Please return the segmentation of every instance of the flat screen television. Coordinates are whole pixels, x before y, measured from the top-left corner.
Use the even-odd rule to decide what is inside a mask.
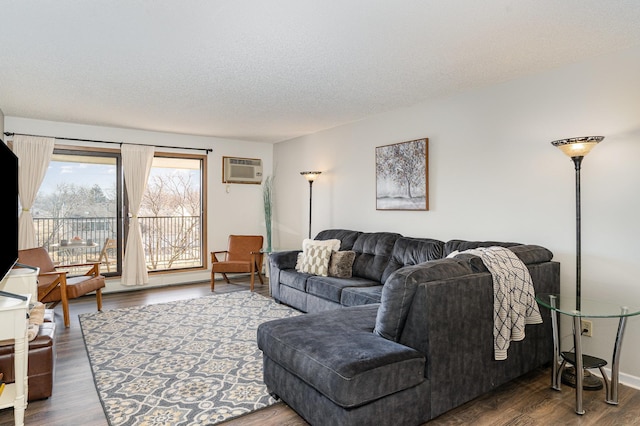
[[[18,158],[8,146],[0,138],[0,168],[3,172],[3,182],[1,186],[0,192],[5,211],[3,218],[2,238],[3,242],[3,249],[0,253],[0,280],[3,280],[18,260]]]

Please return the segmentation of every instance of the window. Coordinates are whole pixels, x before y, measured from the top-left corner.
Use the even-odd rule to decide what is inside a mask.
[[[106,275],[119,275],[121,271],[122,256],[128,229],[128,208],[119,151],[69,147],[56,147],[54,154],[32,209],[38,243],[47,247],[54,261],[64,264],[101,258],[104,264],[102,272]],[[199,268],[205,268],[203,239],[205,222],[202,215],[204,202],[203,189],[206,155],[169,154],[156,152],[138,219],[140,222],[147,267],[150,272]],[[109,253],[109,262],[100,255],[107,239],[116,239],[118,248],[114,253]]]
[[[199,158],[180,158],[156,155],[153,161],[145,193],[143,198],[139,215],[142,227],[143,244],[147,258],[147,267],[152,271],[203,267],[202,251],[202,193],[201,189],[203,160]]]

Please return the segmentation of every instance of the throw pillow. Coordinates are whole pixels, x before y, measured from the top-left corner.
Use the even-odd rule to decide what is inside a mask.
[[[302,245],[303,253],[306,249],[306,247],[311,245],[316,246],[326,246],[330,247],[332,251],[338,251],[340,248],[341,241],[337,239],[322,240],[304,239]]]
[[[308,265],[305,265],[305,257],[307,253],[311,247],[326,247],[330,248],[329,255],[333,251],[338,251],[340,247],[341,241],[337,239],[322,240],[304,239],[302,243],[302,252],[298,254],[295,269],[299,272],[305,272],[310,273],[305,269],[308,269]],[[327,265],[327,271],[328,269],[328,263]]]
[[[328,271],[328,275],[334,277],[347,278],[352,277],[352,268],[355,258],[355,251],[335,251],[337,252],[332,252],[329,263]]]
[[[324,245],[308,245],[305,251],[300,267],[300,272],[308,273],[313,275],[324,276],[328,276],[328,266],[332,251],[331,247]]]
[[[41,302],[35,302],[29,313],[29,322],[28,326],[27,335],[28,341],[32,341],[37,337],[39,330],[40,324],[44,323],[44,317],[45,305]]]

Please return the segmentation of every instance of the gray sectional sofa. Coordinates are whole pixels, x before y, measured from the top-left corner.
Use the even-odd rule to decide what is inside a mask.
[[[355,306],[380,302],[383,284],[393,272],[403,267],[441,258],[444,253],[444,242],[432,239],[405,237],[397,233],[382,232],[368,233],[339,229],[321,231],[314,240],[322,240],[339,239],[341,251],[354,251],[356,255],[352,270],[352,277],[346,278],[318,276],[297,272],[295,268],[299,251],[291,251],[272,253],[269,258],[269,270],[271,295],[277,301],[291,306],[303,312],[315,312],[334,309],[347,306]]]
[[[559,263],[552,261],[552,252],[540,246],[508,243],[453,240],[445,243],[437,240],[404,237],[394,233],[367,233],[345,230],[326,230],[317,235],[317,239],[340,239],[342,250],[354,250],[356,254],[352,278],[320,277],[295,271],[297,252],[283,252],[270,255],[270,279],[274,299],[310,313],[297,317],[265,322],[258,328],[258,346],[263,352],[265,383],[272,394],[280,398],[313,425],[415,425],[423,423],[498,386],[550,362],[552,358],[552,337],[548,311],[540,307],[543,324],[526,325],[526,338],[510,343],[507,359],[498,361],[494,357],[493,278],[477,255],[461,254],[447,259],[449,253],[479,247],[498,245],[508,248],[520,258],[530,272],[536,293],[559,293]]]

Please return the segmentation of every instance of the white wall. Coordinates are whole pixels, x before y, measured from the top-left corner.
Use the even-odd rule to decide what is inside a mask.
[[[324,172],[313,185],[313,235],[324,228],[343,228],[367,231],[394,231],[410,236],[450,239],[507,240],[542,245],[550,249],[561,264],[562,294],[575,295],[575,218],[574,170],[572,161],[549,143],[553,140],[579,136],[602,135],[606,138],[585,158],[582,168],[582,284],[584,297],[620,301],[640,307],[640,222],[638,218],[640,201],[640,48],[634,48],[540,74],[394,111],[351,124],[277,144],[274,148],[274,162],[276,169],[274,247],[298,247],[307,233],[308,211],[308,184],[298,173],[303,170],[320,170]],[[430,210],[425,212],[375,211],[375,146],[429,137]],[[621,358],[621,381],[640,387],[640,316],[629,320]],[[583,338],[586,353],[610,360],[617,321],[600,319],[594,321],[594,338]],[[570,349],[566,319],[563,328],[563,349]]]
[[[3,141],[7,138],[4,135],[4,114],[2,110],[0,108],[0,139],[2,139]]]
[[[236,156],[262,159],[266,176],[272,168],[272,144],[260,143],[208,137],[203,137],[115,128],[83,125],[27,119],[7,116],[5,120],[5,127],[8,132],[32,134],[48,136],[123,142],[161,146],[174,146],[213,149],[208,155],[207,186],[208,207],[206,213],[208,225],[206,260],[209,267],[209,252],[215,250],[224,250],[227,246],[228,234],[265,234],[261,185],[249,184],[234,184],[228,185],[222,183],[222,156]],[[198,272],[158,274],[150,276],[150,286],[157,286],[210,279],[210,271]],[[118,279],[108,279],[106,292],[138,289],[138,287],[122,287]],[[190,154],[203,154],[205,151],[179,150],[164,149],[168,152],[182,152]],[[99,146],[113,149],[119,146],[111,144],[83,144],[91,146]],[[70,145],[75,142],[60,141],[61,144]]]

